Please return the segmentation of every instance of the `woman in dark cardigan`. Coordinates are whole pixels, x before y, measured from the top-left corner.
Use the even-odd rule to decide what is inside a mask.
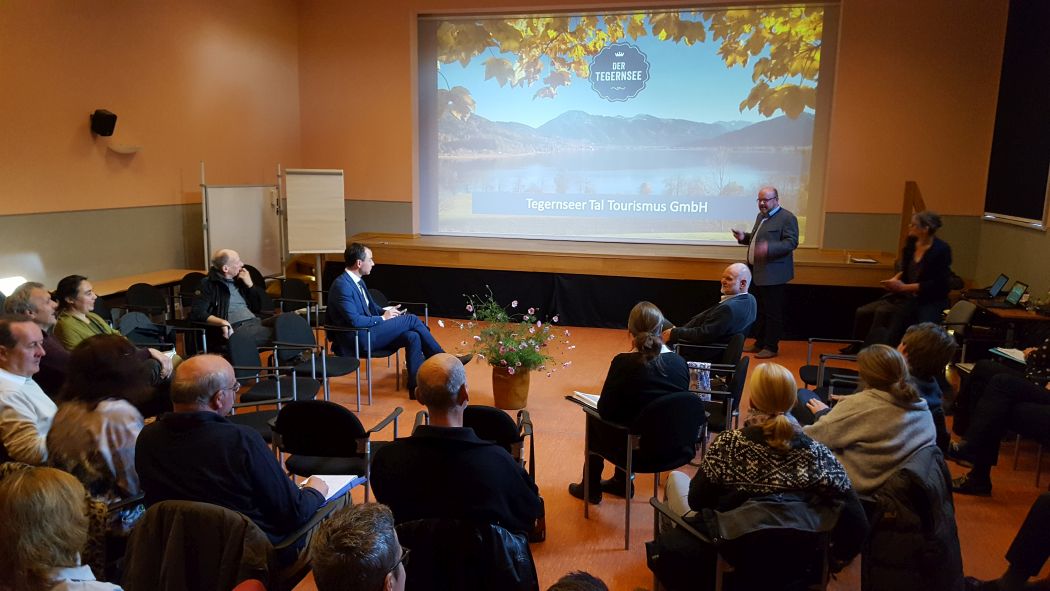
[[[869,341],[870,334],[876,330],[884,330],[890,342],[882,344],[896,345],[903,333],[904,328],[912,324],[924,322],[939,322],[944,309],[948,307],[948,297],[952,259],[950,245],[935,236],[942,223],[939,215],[929,210],[914,214],[909,229],[909,235],[898,262],[899,271],[893,278],[880,282],[889,293],[879,299],[858,308],[855,314],[853,335],[855,339]]]
[[[685,360],[664,345],[661,335],[664,319],[660,310],[652,303],[644,301],[637,304],[631,311],[628,322],[628,330],[633,348],[630,352],[618,354],[612,361],[598,403],[598,411],[602,418],[608,421],[628,426],[637,418],[645,406],[660,397],[689,389],[689,371]],[[603,492],[622,496],[626,486],[626,474],[618,468],[612,480],[600,480],[605,461],[600,455],[592,454],[587,460],[590,464],[590,503],[600,503]],[[583,482],[569,485],[569,493],[582,500],[584,493]]]

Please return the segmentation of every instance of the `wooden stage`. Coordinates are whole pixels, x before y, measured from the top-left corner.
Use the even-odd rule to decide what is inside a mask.
[[[444,268],[517,271],[683,280],[718,280],[727,264],[744,260],[747,251],[741,246],[703,246],[613,243],[409,235],[399,234],[363,233],[350,238],[371,247],[377,265],[392,264]],[[879,281],[892,276],[895,255],[890,253],[801,248],[795,251],[795,278],[793,284],[826,286],[879,287]],[[847,263],[848,255],[877,259],[877,264]],[[342,254],[327,254],[326,261],[342,261]]]

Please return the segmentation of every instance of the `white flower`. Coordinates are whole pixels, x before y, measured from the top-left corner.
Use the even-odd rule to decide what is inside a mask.
[[[558,315],[554,315],[552,319],[553,322],[556,323],[560,320],[559,319]]]
[[[515,309],[518,305],[518,301],[517,300],[513,300],[511,303],[511,307]]]

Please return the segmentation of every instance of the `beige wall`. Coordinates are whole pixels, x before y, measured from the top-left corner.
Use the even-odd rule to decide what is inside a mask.
[[[298,10],[293,0],[191,0],[144,2],[137,0],[70,1],[66,0],[5,0],[0,11],[0,113],[0,167],[4,199],[0,200],[0,215],[199,202],[200,160],[207,164],[209,183],[255,183],[275,180],[276,164],[299,165]],[[119,115],[113,142],[143,146],[140,154],[119,155],[104,148],[109,140],[91,136],[87,115],[97,108],[105,108]]]

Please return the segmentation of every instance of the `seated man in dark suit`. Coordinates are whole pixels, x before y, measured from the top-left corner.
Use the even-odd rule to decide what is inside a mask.
[[[505,449],[478,438],[472,429],[463,427],[463,412],[468,404],[465,371],[460,362],[451,354],[438,354],[424,362],[418,373],[418,398],[429,410],[431,424],[418,426],[411,437],[398,440],[378,450],[374,458],[371,472],[372,486],[376,499],[390,507],[398,523],[430,518],[474,519],[500,525],[512,532],[529,533],[541,511],[541,502],[536,485]]]
[[[751,273],[746,264],[735,263],[728,266],[723,272],[721,279],[721,289],[722,297],[719,303],[696,315],[681,327],[670,327],[663,331],[664,342],[671,346],[677,343],[701,345],[726,342],[732,335],[746,332],[757,317],[757,307],[756,300],[748,291],[751,281]],[[717,359],[721,354],[713,350],[709,352],[689,352],[689,358],[693,360],[712,361]]]
[[[286,476],[274,455],[258,432],[249,427],[232,423],[224,418],[231,410],[239,386],[232,367],[226,360],[215,355],[198,355],[183,362],[176,370],[170,389],[175,412],[165,414],[142,430],[136,442],[135,463],[147,506],[166,500],[183,500],[215,504],[241,513],[256,523],[272,542],[279,541],[307,522],[324,502],[328,487],[323,481],[310,477],[300,489]]]
[[[329,292],[327,315],[328,322],[333,326],[351,328],[369,328],[369,332],[361,331],[357,334],[358,344],[356,351],[365,352],[370,334],[372,349],[396,349],[405,348],[408,371],[408,386],[410,398],[415,399],[416,373],[425,359],[444,351],[424,324],[418,317],[396,307],[380,308],[369,295],[363,278],[371,273],[374,263],[371,249],[359,243],[353,243],[346,248],[344,255],[346,268],[333,283]],[[355,356],[354,333],[334,331],[332,336],[337,354],[345,356]],[[465,355],[459,359],[465,364],[472,355]]]

